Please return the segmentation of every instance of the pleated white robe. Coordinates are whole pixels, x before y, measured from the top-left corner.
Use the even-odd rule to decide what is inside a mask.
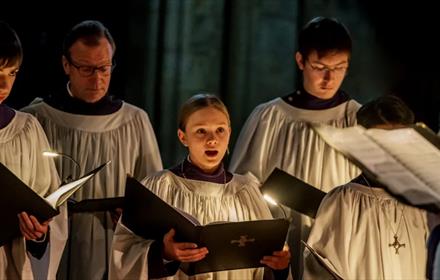
[[[5,127],[0,130],[0,161],[26,184],[42,197],[46,196],[53,192],[58,188],[60,183],[56,169],[52,159],[42,156],[42,151],[48,149],[49,145],[43,130],[38,122],[32,115],[20,112],[16,112],[16,114],[10,123]],[[36,259],[26,252],[26,243],[24,237],[14,239],[11,243],[5,245],[0,248],[0,279],[54,279],[58,268],[67,237],[67,212],[64,206],[60,207],[60,214],[53,218],[50,224],[50,241],[43,256],[40,260]]]
[[[426,243],[429,231],[425,211],[400,203],[381,188],[372,188],[354,183],[349,184],[339,187],[327,194],[320,207],[308,240],[308,244],[331,264],[334,270],[345,279],[425,279],[426,262],[427,256]],[[316,273],[316,264],[308,251],[305,251],[305,260],[304,279],[323,279],[323,275]],[[395,254],[395,248],[390,246],[394,241],[394,231],[398,236],[399,242],[406,244]],[[404,210],[402,217],[401,215],[402,205]]]
[[[56,165],[62,180],[71,175],[75,178],[93,169],[104,162],[111,160],[111,164],[103,169],[73,196],[77,200],[124,196],[125,182],[127,173],[140,181],[148,175],[162,169],[160,154],[154,132],[146,112],[134,106],[124,102],[121,108],[116,112],[106,115],[83,115],[67,113],[52,107],[44,102],[39,102],[22,109],[35,115],[42,125],[47,135],[49,142],[54,150],[69,155],[79,163],[81,171],[70,161],[62,158],[57,158]],[[109,256],[113,233],[113,225],[109,212],[95,212],[93,213],[78,213],[71,216],[70,240],[68,245],[70,253],[66,251],[62,263],[62,271],[59,275],[60,279],[102,279],[107,272]]]
[[[348,159],[325,143],[323,139],[310,127],[310,123],[321,123],[339,127],[353,126],[356,122],[355,117],[360,105],[355,100],[350,100],[330,109],[314,110],[300,109],[289,104],[280,98],[276,98],[255,108],[240,132],[231,160],[229,170],[237,173],[255,177],[262,183],[267,179],[270,174],[276,167],[326,192],[355,178],[361,172]],[[292,260],[294,277],[300,277],[302,268],[302,261],[301,240],[306,240],[312,223],[311,219],[296,212],[292,212],[292,223],[289,235],[289,244],[292,249]]]
[[[165,170],[145,179],[142,183],[168,203],[196,217],[202,225],[217,221],[241,221],[263,219],[272,219],[271,214],[257,186],[257,182],[240,175],[234,175],[232,180],[225,185],[201,181],[185,179],[175,175],[171,171]],[[148,279],[148,252],[153,240],[146,240],[136,235],[119,222],[117,226],[113,241],[110,269],[110,279]],[[201,274],[189,277],[180,270],[173,276],[165,279],[263,279],[264,268],[254,268]],[[154,213],[146,213],[146,215],[154,215]]]
[[[360,106],[355,100],[350,100],[330,109],[320,110],[309,110],[293,107],[280,98],[276,98],[255,108],[242,129],[234,149],[229,168],[231,172],[242,174],[250,173],[262,183],[266,180],[275,167],[281,169],[326,192],[355,178],[360,172],[351,162],[324,142],[313,130],[308,123],[323,123],[337,127],[353,126],[355,122],[355,114]]]

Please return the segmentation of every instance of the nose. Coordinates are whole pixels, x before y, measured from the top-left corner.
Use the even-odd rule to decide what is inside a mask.
[[[101,78],[102,80],[102,75],[101,75],[98,70],[97,72],[96,69],[92,75],[91,75],[89,79],[93,85],[95,89],[98,89],[100,84]]]
[[[327,81],[333,80],[331,79],[334,77],[335,73],[333,73],[334,71],[330,69],[326,69],[324,73],[324,75],[323,79]]]
[[[208,136],[207,143],[209,145],[213,145],[217,144],[217,139],[214,133],[210,133]]]

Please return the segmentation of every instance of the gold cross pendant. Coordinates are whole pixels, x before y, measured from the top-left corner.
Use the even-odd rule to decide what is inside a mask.
[[[401,247],[405,248],[405,243],[399,243],[398,238],[398,236],[396,235],[394,235],[394,242],[389,244],[389,247],[394,247],[395,251],[395,254],[399,254],[398,250],[399,250],[400,246]]]

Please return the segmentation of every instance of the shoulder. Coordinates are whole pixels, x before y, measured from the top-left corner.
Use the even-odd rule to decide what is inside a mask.
[[[229,192],[233,195],[239,195],[245,193],[249,194],[251,192],[252,196],[256,195],[260,196],[261,195],[260,188],[259,190],[260,185],[259,181],[254,177],[251,175],[252,176],[238,174],[234,173],[232,179],[228,184],[228,186]]]
[[[351,204],[351,203],[355,196],[363,195],[362,194],[358,189],[360,185],[353,183],[349,183],[342,185],[335,188],[328,192],[325,196],[322,202],[322,204],[336,204],[331,206],[338,206],[344,208],[343,205],[347,204]],[[334,202],[337,201],[337,203]]]
[[[160,171],[159,171],[147,176],[142,181],[141,179],[141,183],[149,188],[152,183],[163,182],[171,182],[173,174],[169,170],[165,169]]]
[[[143,109],[131,104],[124,101],[123,100],[123,104],[120,110],[119,111],[122,115],[126,116],[130,116],[132,120],[133,119],[139,120],[143,122],[150,122],[148,113]]]
[[[254,108],[248,119],[248,123],[253,123],[259,126],[267,126],[273,124],[278,120],[282,121],[285,119],[291,118],[291,113],[288,104],[279,97],[266,102],[261,104]]]
[[[33,112],[37,111],[44,105],[44,101],[43,98],[39,97],[37,97],[28,105],[19,110],[23,112],[25,112],[33,113]]]
[[[361,104],[357,101],[353,99],[351,99],[347,101],[347,110],[350,112],[357,112],[361,106]]]
[[[16,115],[15,117],[19,123],[23,124],[24,128],[25,127],[33,128],[38,130],[42,129],[40,124],[36,117],[31,114],[31,113],[20,111],[16,111]]]

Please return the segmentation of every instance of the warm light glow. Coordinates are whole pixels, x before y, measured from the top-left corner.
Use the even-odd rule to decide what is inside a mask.
[[[278,204],[273,198],[266,194],[263,195],[263,196],[266,201],[273,205],[278,205]]]
[[[44,151],[42,154],[44,155],[42,156],[53,157],[57,157],[61,155],[55,152],[48,151]]]

